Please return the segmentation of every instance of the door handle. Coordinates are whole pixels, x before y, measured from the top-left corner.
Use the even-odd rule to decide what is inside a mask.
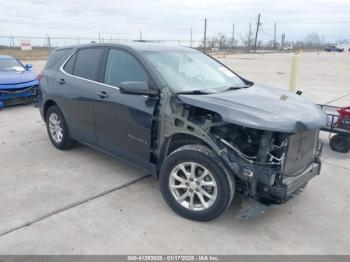
[[[109,95],[104,91],[100,91],[96,92],[96,95],[103,99],[105,99],[109,97]]]
[[[58,80],[58,82],[60,85],[64,85],[65,84],[65,80],[62,78]]]

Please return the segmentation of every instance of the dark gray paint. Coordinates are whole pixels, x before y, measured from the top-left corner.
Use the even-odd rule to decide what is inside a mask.
[[[326,113],[319,107],[304,97],[285,91],[276,88],[259,85],[254,85],[250,87],[238,90],[229,91],[207,95],[188,95],[182,94],[178,96],[184,103],[212,111],[221,115],[224,121],[231,123],[256,129],[291,133],[306,130],[319,129],[325,125],[326,121]]]
[[[106,152],[124,159],[148,173],[153,174],[157,173],[154,165],[150,162],[151,144],[151,138],[153,115],[157,98],[139,95],[133,95],[121,94],[119,88],[99,83],[103,77],[103,71],[106,55],[100,64],[101,71],[96,81],[86,79],[69,74],[63,70],[64,62],[56,73],[50,73],[44,70],[42,83],[46,83],[50,82],[50,85],[43,84],[42,90],[43,96],[43,100],[42,107],[48,99],[54,101],[62,111],[66,119],[72,138]],[[158,88],[158,78],[154,74],[153,69],[148,69],[146,63],[142,63],[142,57],[129,48],[122,48],[133,55],[146,67],[146,71],[149,73],[153,88]],[[81,48],[75,48],[68,57],[65,57],[65,62]],[[97,94],[103,92],[108,96],[103,98]],[[94,47],[102,45],[90,45],[87,47]],[[105,45],[106,49],[111,46]]]
[[[54,100],[58,105],[66,119],[69,128],[73,136],[77,133],[84,136],[86,141],[87,142],[95,144],[96,143],[95,134],[94,112],[95,90],[95,84],[94,82],[78,78],[64,73],[59,70],[56,75],[56,84],[55,88],[52,88],[51,94],[54,98]],[[60,85],[59,81],[63,79],[65,83]]]
[[[63,71],[45,70],[43,74],[41,112],[46,101],[51,100],[58,104],[67,119],[72,138],[127,161],[147,173],[157,175],[157,164],[159,168],[167,152],[167,142],[176,134],[184,134],[196,137],[212,148],[225,162],[234,173],[236,165],[228,158],[228,150],[222,150],[208,132],[212,123],[198,124],[192,122],[183,115],[183,104],[174,103],[175,94],[166,84],[155,68],[144,59],[143,52],[150,51],[177,50],[191,51],[186,48],[182,48],[141,45],[92,44],[75,47],[72,53],[81,48],[100,46],[107,48],[119,48],[129,52],[136,57],[145,68],[153,81],[152,87],[160,92],[159,97],[121,94],[118,88],[102,84],[103,68],[105,61],[101,61],[101,72],[96,82],[80,78],[67,74]],[[326,119],[324,114],[319,108],[303,97],[273,88],[255,85],[249,88],[210,95],[178,95],[184,103],[216,112],[227,122],[259,129],[283,132],[294,132],[306,129],[320,129]],[[175,119],[181,119],[185,123],[184,127],[175,126]],[[105,92],[109,97],[100,97],[97,93]],[[58,84],[61,78],[65,78],[65,85]],[[153,114],[158,101],[157,113]],[[242,179],[242,173],[237,169],[238,174]],[[250,164],[253,171],[255,164]],[[186,129],[187,125],[194,129]],[[152,149],[152,144],[157,146]]]

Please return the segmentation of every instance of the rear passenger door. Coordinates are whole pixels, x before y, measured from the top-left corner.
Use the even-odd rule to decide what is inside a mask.
[[[57,79],[61,95],[59,105],[66,119],[72,137],[84,142],[91,144],[96,144],[94,114],[94,102],[96,95],[96,86],[99,76],[101,68],[101,64],[105,50],[105,47],[89,47],[80,49],[67,61],[62,70],[56,77]]]
[[[120,93],[118,86],[121,82],[130,81],[146,81],[152,86],[152,80],[145,68],[135,55],[123,49],[111,48],[106,56],[105,68],[101,80],[102,84],[97,88],[96,93],[101,97],[98,97],[95,106],[96,133],[98,145],[104,149],[127,160],[147,172],[150,168],[151,138],[153,115],[157,98],[143,95],[132,95]]]

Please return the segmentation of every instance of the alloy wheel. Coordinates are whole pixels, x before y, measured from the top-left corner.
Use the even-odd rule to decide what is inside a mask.
[[[202,211],[207,209],[211,207],[215,201],[217,197],[217,184],[215,178],[208,169],[201,165],[197,163],[193,162],[184,162],[175,166],[171,172],[169,179],[169,187],[172,194],[176,201],[181,205],[186,208],[190,210],[197,211]]]
[[[57,114],[53,112],[53,113],[50,114],[49,121],[49,128],[51,136],[56,143],[61,143],[63,138],[63,131],[62,124],[60,118]]]

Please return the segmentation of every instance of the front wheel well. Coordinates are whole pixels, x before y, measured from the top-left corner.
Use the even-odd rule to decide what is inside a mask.
[[[168,138],[170,139],[167,152],[165,152],[166,154],[166,156],[173,152],[177,149],[185,145],[193,144],[197,144],[206,146],[209,148],[211,147],[205,142],[201,139],[197,137],[190,134],[180,133],[179,134],[175,134]]]
[[[176,133],[178,134],[174,134],[169,137],[167,137],[162,146],[161,149],[159,157],[157,163],[158,168],[160,168],[164,161],[168,156],[169,155],[177,149],[185,145],[197,144],[198,145],[203,145],[209,148],[211,148],[208,144],[201,139],[193,135],[185,133]]]

